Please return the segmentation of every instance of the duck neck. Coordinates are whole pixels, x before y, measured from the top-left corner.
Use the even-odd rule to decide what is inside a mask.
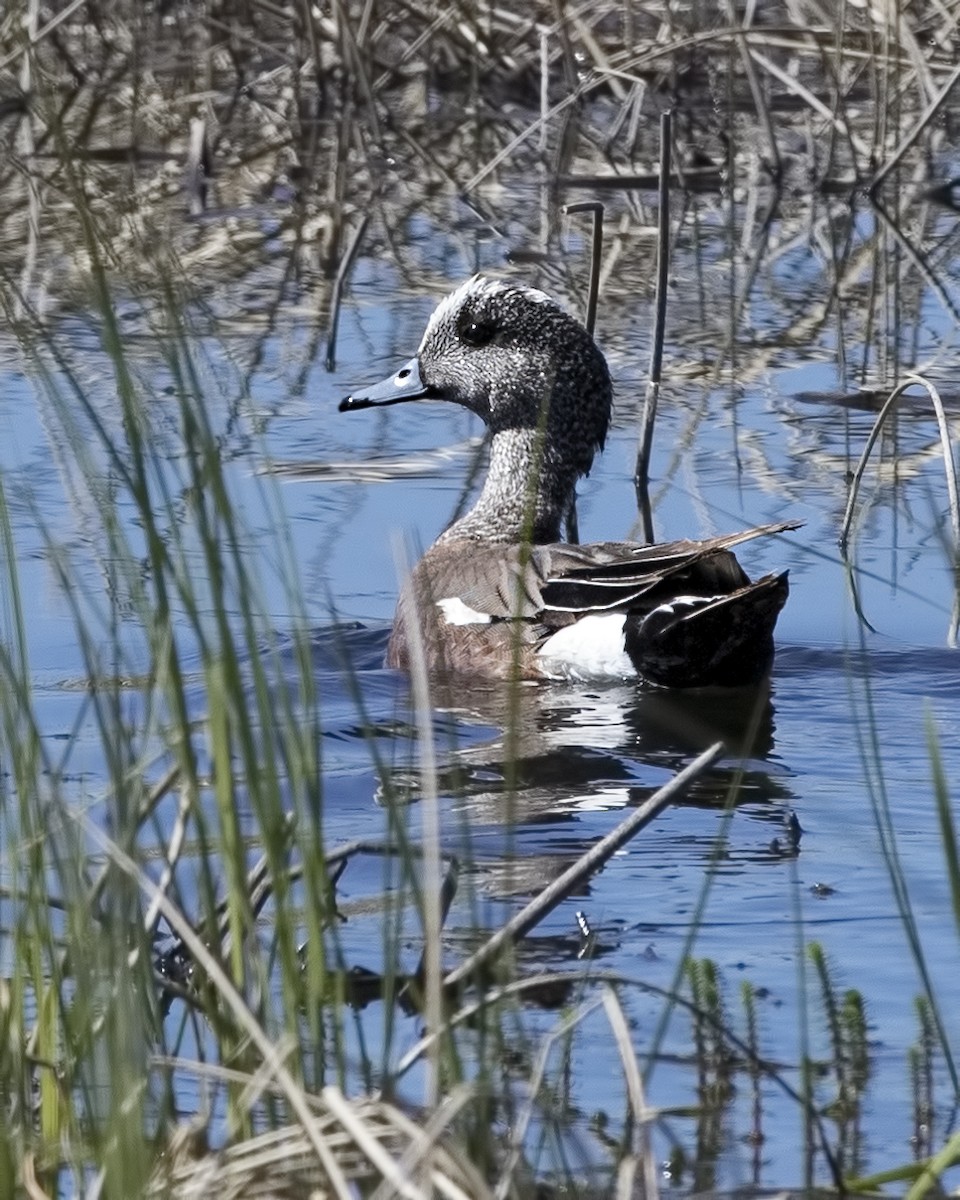
[[[562,462],[559,455],[544,443],[542,431],[510,429],[494,434],[491,441],[488,473],[480,496],[472,509],[448,528],[441,536],[442,541],[465,539],[498,542],[528,541],[537,545],[560,540],[561,524],[574,497],[578,472]]]

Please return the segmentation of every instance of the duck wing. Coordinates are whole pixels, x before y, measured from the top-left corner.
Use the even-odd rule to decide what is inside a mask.
[[[801,523],[794,521],[766,525],[705,540],[685,540],[649,545],[615,542],[574,545],[561,543],[532,546],[467,544],[460,548],[456,541],[440,542],[426,555],[434,596],[457,596],[465,608],[492,621],[516,619],[538,622],[549,628],[560,627],[585,614],[615,611],[647,612],[680,596],[717,597],[733,594],[751,583],[730,549],[751,539],[797,529]]]

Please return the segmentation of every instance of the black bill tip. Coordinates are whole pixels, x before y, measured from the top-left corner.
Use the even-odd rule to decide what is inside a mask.
[[[343,412],[353,411],[374,406],[378,403],[363,396],[355,396],[351,395],[344,398],[339,402],[338,411]]]

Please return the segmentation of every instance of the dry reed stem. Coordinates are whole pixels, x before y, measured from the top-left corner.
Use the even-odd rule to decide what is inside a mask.
[[[86,4],[88,0],[71,0],[65,8],[49,19],[47,23],[41,29],[37,30],[33,27],[33,22],[29,23],[28,27],[31,31],[26,44],[9,53],[5,58],[0,59],[0,71],[13,64],[21,55],[27,55],[32,51],[62,24],[67,21],[75,12]],[[31,0],[31,11],[37,7]]]
[[[660,164],[655,315],[650,368],[641,421],[635,473],[635,482],[645,539],[649,544],[654,541],[653,521],[648,492],[649,470],[662,370],[670,255],[670,174],[672,139],[672,124],[670,111],[661,115],[660,134]]]
[[[876,174],[869,187],[871,198],[876,196],[886,178],[929,125],[945,103],[953,89],[960,80],[960,65],[958,65],[940,91],[920,116],[914,126],[904,138],[886,163]]]
[[[593,215],[591,247],[591,265],[587,305],[584,326],[592,338],[594,336],[598,306],[600,273],[602,261],[603,239],[603,225],[604,207],[602,203],[594,201],[588,201],[562,205],[561,212],[567,216],[588,212]]]
[[[371,1139],[392,1145],[395,1155],[389,1176],[383,1175],[370,1200],[392,1195],[392,1180],[398,1170],[405,1179],[426,1163],[436,1185],[438,1168],[444,1167],[444,1191],[450,1195],[458,1194],[451,1178],[456,1175],[472,1200],[483,1200],[492,1193],[468,1157],[446,1138],[452,1121],[476,1098],[473,1087],[461,1084],[451,1089],[435,1109],[423,1118],[422,1124],[380,1098],[345,1099],[341,1093],[326,1100],[307,1094],[307,1101],[316,1112],[314,1123],[351,1178],[361,1177],[370,1183],[372,1158],[355,1164],[349,1160],[361,1143],[366,1147]],[[261,1183],[275,1172],[278,1182],[290,1187],[292,1180],[306,1186],[305,1174],[315,1181],[316,1168],[307,1163],[294,1165],[298,1155],[315,1161],[304,1134],[297,1127],[285,1126],[232,1145],[205,1158],[182,1160],[175,1146],[182,1127],[174,1134],[168,1156],[156,1173],[157,1185],[173,1185],[172,1197],[182,1200],[193,1194],[202,1199],[213,1182],[234,1181],[245,1197],[244,1180],[258,1178]],[[154,1055],[149,1064],[173,1072],[189,1072],[201,1079],[238,1085],[249,1093],[252,1089],[252,1074],[213,1063]],[[263,1090],[283,1095],[275,1080],[265,1079]],[[353,1113],[346,1122],[339,1120],[346,1104]]]
[[[657,1115],[647,1107],[642,1080],[626,1019],[621,1004],[613,989],[608,986],[602,990],[603,1006],[612,1031],[624,1071],[629,1105],[638,1130]],[[635,1151],[639,1151],[640,1147],[634,1146]]]
[[[369,214],[364,212],[352,236],[338,269],[335,279],[331,299],[331,309],[328,332],[328,343],[325,358],[325,364],[327,371],[335,370],[337,337],[343,290],[357,255],[369,221]]]
[[[399,1109],[391,1108],[391,1119],[407,1141],[407,1145],[398,1158],[401,1169],[408,1172],[416,1169],[442,1146],[439,1140],[446,1132],[450,1124],[468,1104],[475,1100],[475,1090],[468,1085],[460,1084],[451,1090],[426,1118],[423,1125],[416,1123]],[[492,1200],[491,1190],[479,1171],[464,1153],[455,1160],[459,1172],[470,1191],[452,1191],[454,1185],[448,1174],[443,1179],[447,1194],[463,1197],[467,1200]],[[368,1200],[390,1200],[391,1194],[384,1179]],[[439,1190],[440,1184],[434,1165],[431,1178]],[[449,1147],[443,1147],[445,1155],[451,1152]]]
[[[157,883],[159,895],[165,896],[174,879],[178,862],[186,841],[187,820],[193,809],[193,804],[187,789],[182,789],[180,795],[174,824],[165,848],[163,869]],[[144,917],[144,928],[148,938],[153,938],[160,918],[160,907],[158,901],[152,900]]]
[[[421,806],[423,811],[424,883],[422,891],[423,952],[421,960],[424,1016],[430,1028],[439,1028],[443,1020],[441,938],[443,917],[441,911],[440,826],[437,766],[433,729],[430,684],[420,622],[416,620],[408,622],[411,691],[413,697],[422,787]],[[435,1108],[440,1093],[440,1063],[438,1054],[430,1056],[425,1081],[425,1106]],[[396,548],[397,572],[403,586],[409,572],[401,544],[398,540]]]
[[[472,955],[444,978],[444,988],[453,989],[465,983],[477,972],[489,966],[505,950],[520,940],[579,885],[597,871],[624,845],[678,798],[723,752],[723,743],[716,743],[701,754],[615,828],[592,847],[490,938]]]
[[[879,412],[867,440],[852,479],[839,540],[841,550],[846,552],[859,490],[869,457],[888,416],[900,398],[911,385],[918,384],[926,390],[935,413],[940,436],[947,485],[955,551],[960,551],[960,493],[958,489],[957,473],[946,415],[942,401],[936,388],[930,381],[919,375],[907,374],[902,382],[895,387]]]
[[[740,33],[736,39],[737,50],[749,85],[756,113],[764,128],[770,155],[774,165],[773,176],[776,181],[782,177],[782,164],[772,119],[769,108],[762,93],[753,62],[745,37]],[[733,0],[726,0],[731,19],[735,18]],[[752,20],[752,12],[745,15],[745,27],[749,24],[748,16]]]
[[[346,1101],[336,1089],[329,1089],[324,1110],[311,1118],[312,1134],[323,1141],[351,1181],[351,1197],[359,1187],[366,1196],[378,1177],[387,1194],[422,1198],[437,1193],[452,1200],[488,1200],[492,1193],[461,1148],[439,1140],[436,1128],[423,1129],[394,1106],[379,1100]],[[216,1152],[196,1154],[196,1134],[190,1126],[176,1130],[168,1153],[158,1165],[146,1194],[149,1200],[243,1200],[253,1196],[294,1195],[326,1200],[331,1195],[306,1133],[299,1126],[284,1126],[230,1145]],[[409,1174],[422,1164],[429,1177],[422,1188],[415,1184]],[[386,1166],[384,1155],[389,1161],[389,1184],[373,1164],[375,1158]],[[440,1112],[456,1109],[442,1106]],[[383,1195],[379,1187],[373,1195]]]
[[[750,53],[754,61],[778,81],[790,92],[798,96],[812,110],[822,117],[829,127],[844,135],[852,149],[854,161],[869,162],[870,148],[866,142],[852,131],[848,121],[833,112],[800,81],[796,79],[767,56],[752,48]]]
[[[428,1193],[421,1187],[416,1185],[399,1167],[394,1158],[371,1133],[352,1105],[338,1088],[328,1085],[320,1093],[328,1109],[350,1136],[368,1161],[381,1174],[384,1184],[391,1188],[391,1193],[409,1200],[426,1200]]]
[[[528,1098],[509,1131],[507,1152],[494,1193],[495,1200],[507,1200],[512,1187],[513,1175],[520,1158],[527,1135],[537,1107],[538,1097],[545,1078],[549,1058],[555,1044],[563,1040],[592,1013],[602,1006],[602,997],[582,1004],[572,1013],[561,1020],[559,1024],[544,1037],[526,1086]]]
[[[648,1107],[643,1083],[627,1020],[617,994],[608,984],[602,991],[604,1009],[613,1034],[624,1071],[633,1125],[630,1161],[633,1165],[630,1174],[631,1181],[635,1172],[635,1165],[638,1160],[643,1164],[644,1200],[656,1200],[659,1195],[657,1168],[648,1137],[648,1124],[657,1117],[656,1111]],[[618,1180],[618,1193],[626,1197],[626,1180]]]
[[[508,159],[515,149],[526,141],[544,124],[566,110],[580,99],[582,89],[578,89],[551,107],[546,117],[539,117],[529,124],[464,184],[461,190],[463,195],[467,195],[481,183],[503,162]]]

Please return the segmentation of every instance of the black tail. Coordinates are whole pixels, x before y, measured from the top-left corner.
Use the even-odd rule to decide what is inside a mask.
[[[739,686],[757,682],[769,673],[774,651],[773,633],[777,618],[786,601],[789,587],[786,573],[770,575],[720,597],[681,597],[646,614],[629,614],[625,626],[625,648],[638,673],[648,681],[668,687]]]

